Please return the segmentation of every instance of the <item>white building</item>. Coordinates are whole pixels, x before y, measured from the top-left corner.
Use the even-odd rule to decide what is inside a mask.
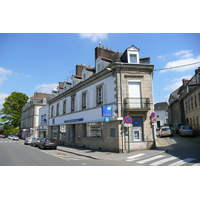
[[[154,109],[156,114],[157,126],[157,128],[159,128],[165,124],[166,124],[170,123],[168,121],[168,103],[166,102],[159,102],[154,105]]]
[[[94,149],[118,152],[122,152],[143,149],[148,149],[154,147],[154,138],[149,117],[153,109],[152,81],[154,65],[150,65],[150,57],[139,58],[139,49],[133,45],[126,49],[124,53],[109,50],[101,45],[95,48],[95,68],[83,65],[76,65],[76,75],[71,76],[72,82],[59,82],[58,86],[56,91],[52,91],[51,98],[48,102],[48,105],[40,109],[40,119],[38,131],[40,137],[48,137],[56,139],[61,144],[83,147]],[[124,120],[124,116],[130,116],[132,122],[130,128],[125,127]]]

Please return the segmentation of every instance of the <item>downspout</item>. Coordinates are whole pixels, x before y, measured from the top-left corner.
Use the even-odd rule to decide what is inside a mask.
[[[124,118],[124,111],[123,100],[123,96],[122,81],[122,69],[123,65],[121,62],[120,73],[120,89],[121,103],[121,117]],[[122,119],[122,126],[121,130],[122,136],[122,153],[125,153],[125,144],[124,129],[124,123]]]

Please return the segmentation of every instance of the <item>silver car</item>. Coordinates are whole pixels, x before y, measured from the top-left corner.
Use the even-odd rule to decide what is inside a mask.
[[[36,138],[29,137],[25,139],[24,144],[25,145],[31,145],[32,140]]]
[[[15,140],[19,141],[19,137],[18,136],[14,136],[13,138],[13,142]]]
[[[189,126],[183,125],[185,126],[181,126],[179,130],[179,135],[182,136],[195,136],[195,132],[193,128]]]

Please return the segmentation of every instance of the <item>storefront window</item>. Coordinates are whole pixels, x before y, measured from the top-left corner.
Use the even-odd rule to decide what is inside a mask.
[[[57,139],[58,135],[58,126],[54,126],[53,129],[52,133],[52,137],[53,139]]]
[[[65,141],[66,141],[66,125],[60,125],[60,140]]]
[[[87,129],[86,136],[89,137],[95,137],[102,138],[102,135],[103,123],[88,123],[87,125]]]

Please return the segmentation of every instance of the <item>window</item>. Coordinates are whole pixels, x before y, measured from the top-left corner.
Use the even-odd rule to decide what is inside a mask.
[[[56,115],[59,116],[59,102],[57,105],[56,111]]]
[[[75,96],[71,97],[71,112],[74,112],[75,110]]]
[[[86,92],[82,94],[82,109],[86,109]]]
[[[54,106],[52,106],[51,109],[51,117],[55,116],[54,115]]]
[[[66,114],[66,100],[64,100],[63,103],[63,114]]]
[[[41,116],[41,123],[46,123],[47,122],[46,115],[47,114],[45,114]]]
[[[99,122],[100,123],[88,123],[87,126],[86,136],[89,137],[95,137],[102,138],[102,135],[103,123]]]
[[[96,104],[98,105],[102,105],[103,103],[103,86],[101,86],[97,88],[96,93],[97,98],[96,99]]]
[[[137,59],[136,55],[132,54],[130,54],[130,63],[137,63]]]

